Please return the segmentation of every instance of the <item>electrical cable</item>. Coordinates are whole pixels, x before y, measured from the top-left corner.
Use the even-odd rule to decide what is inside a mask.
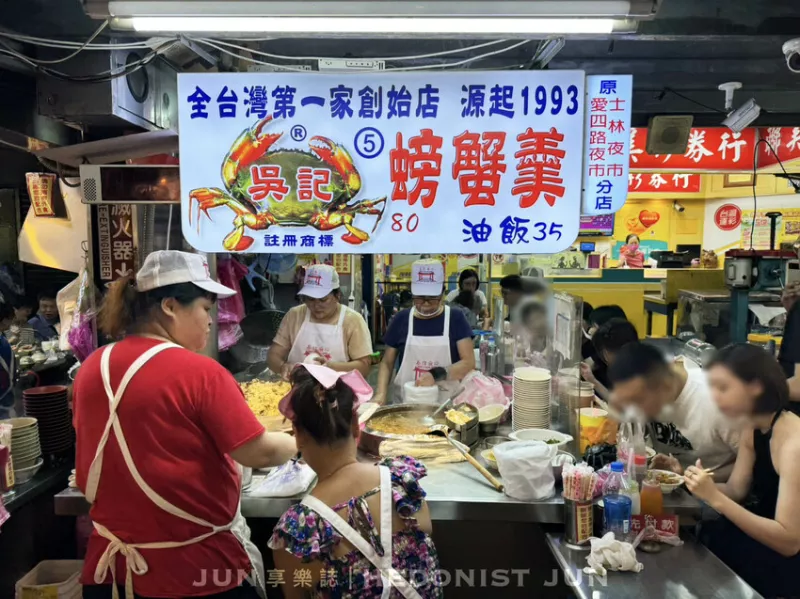
[[[70,54],[62,58],[51,60],[45,60],[35,59],[31,57],[26,57],[30,61],[41,65],[52,64],[57,64],[65,62],[75,57],[89,46],[93,40],[97,38],[100,34],[108,25],[110,21],[106,20],[101,23],[101,24],[91,35],[85,42]]]
[[[36,46],[56,48],[71,50],[77,48],[81,48],[85,50],[133,49],[149,48],[151,45],[148,41],[134,42],[128,42],[119,44],[107,43],[94,44],[83,42],[76,42],[64,40],[57,40],[24,35],[4,31],[0,31],[0,38],[4,38]],[[177,39],[177,36],[173,36],[168,39]]]
[[[666,92],[672,93],[674,95],[692,103],[707,109],[708,110],[722,114],[727,114],[725,111],[708,105],[692,98],[669,87],[664,87],[661,95],[663,99],[663,93]]]
[[[66,81],[78,83],[98,83],[108,81],[134,73],[144,67],[179,41],[172,40],[153,50],[135,62],[126,65],[121,70],[113,69],[85,76],[74,76],[33,62],[27,57],[10,48],[0,41],[0,45],[5,46],[0,48],[0,54],[6,54],[24,62],[44,74]]]
[[[758,162],[757,159],[758,149],[761,144],[765,145],[769,148],[787,179],[796,191],[800,192],[800,184],[794,182],[790,176],[772,144],[766,138],[762,138],[757,141],[754,149],[753,170],[753,179],[752,188],[754,208],[750,234],[750,250],[753,250],[753,239],[757,215],[757,199],[756,186],[757,166]]]
[[[300,56],[291,56],[269,53],[224,41],[213,38],[194,38],[187,35],[187,39],[198,42],[205,41],[209,41],[224,46],[246,51],[252,54],[280,60],[341,60],[341,57]],[[495,40],[463,48],[454,49],[431,53],[412,56],[386,57],[363,57],[364,60],[388,61],[386,62],[413,60],[432,58],[481,49],[493,45],[510,41],[506,39],[501,40]],[[250,41],[261,41],[268,38],[262,38],[261,40],[255,39]]]
[[[459,66],[504,53],[522,46],[530,42],[532,40],[524,40],[501,49],[475,56],[455,62],[438,65],[420,65],[408,67],[392,67],[384,69],[384,71],[407,71],[424,70]],[[206,39],[195,39],[194,41],[211,47],[238,59],[286,71],[308,73],[307,70],[292,67],[263,61],[250,57],[243,56],[230,51]]]

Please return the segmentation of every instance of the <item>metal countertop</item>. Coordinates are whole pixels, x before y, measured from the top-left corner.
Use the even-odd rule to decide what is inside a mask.
[[[609,572],[605,578],[583,572],[589,552],[571,549],[565,546],[562,534],[546,534],[546,540],[570,587],[579,599],[640,599],[645,596],[663,599],[762,599],[761,595],[755,591],[713,554],[693,538],[682,535],[685,543],[679,547],[664,547],[661,552],[654,554],[637,551],[637,558],[645,566],[641,573],[623,572]]]

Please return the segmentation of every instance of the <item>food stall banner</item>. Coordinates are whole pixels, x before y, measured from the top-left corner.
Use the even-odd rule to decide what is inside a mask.
[[[106,284],[128,275],[135,270],[135,258],[133,228],[133,206],[129,204],[117,204],[110,206],[97,206],[99,268],[100,280]]]
[[[629,173],[629,182],[628,191],[631,193],[669,193],[673,194],[686,193],[696,193],[700,192],[702,179],[700,174],[678,173],[637,173]]]
[[[614,214],[625,204],[628,192],[628,179],[631,132],[632,92],[633,83],[631,75],[593,75],[586,77],[586,93],[587,99],[585,128],[587,137],[584,147],[584,194],[581,212],[586,215]]]
[[[300,253],[406,253],[418,250],[437,253],[555,253],[569,247],[578,235],[582,186],[586,76],[583,71],[443,72],[352,74],[251,73],[179,74],[179,107],[182,223],[185,239],[198,250]]]
[[[759,168],[764,168],[776,165],[780,161],[784,163],[800,159],[800,127],[771,127],[759,129],[759,136],[768,142],[772,149],[767,144],[761,144],[758,158],[759,164]],[[773,149],[777,154],[777,158],[773,152]]]
[[[650,155],[645,152],[648,132],[646,128],[631,128],[630,151],[630,170],[635,171],[652,171],[685,173],[692,172],[753,172],[755,146],[757,142],[757,130],[753,128],[746,129],[738,134],[723,126],[715,128],[693,128],[690,133],[687,149],[684,155]]]

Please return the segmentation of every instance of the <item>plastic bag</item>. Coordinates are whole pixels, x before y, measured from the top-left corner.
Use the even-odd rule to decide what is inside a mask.
[[[79,361],[83,361],[96,349],[95,338],[93,328],[94,313],[91,308],[92,302],[96,289],[89,276],[88,270],[84,266],[79,273],[77,278],[59,291],[56,298],[60,317],[61,328],[59,346],[62,351],[71,351]]]
[[[239,324],[245,315],[245,309],[240,290],[239,281],[248,273],[248,269],[237,260],[230,258],[219,261],[217,272],[220,284],[240,292],[228,298],[223,298],[218,301],[218,347],[220,351],[224,351],[235,345],[242,338],[243,334]]]
[[[499,470],[505,486],[505,493],[512,498],[525,501],[540,500],[554,496],[554,477],[551,461],[553,457],[553,448],[541,441],[503,442],[493,448]]]
[[[309,465],[293,460],[272,470],[260,484],[253,481],[249,495],[257,497],[284,497],[295,498],[304,495],[316,479],[316,475]]]
[[[485,376],[479,372],[475,371],[462,380],[465,390],[454,401],[455,405],[466,403],[478,408],[494,404],[508,405],[510,401],[505,395],[501,382],[494,378]]]

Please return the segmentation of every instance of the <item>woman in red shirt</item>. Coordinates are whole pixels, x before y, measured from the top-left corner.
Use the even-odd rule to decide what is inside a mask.
[[[236,462],[247,467],[266,467],[286,462],[297,450],[292,436],[266,432],[245,403],[241,391],[231,375],[216,362],[198,353],[207,343],[211,320],[210,313],[215,299],[236,293],[212,280],[205,259],[200,255],[164,250],[149,255],[135,278],[119,280],[109,288],[99,315],[100,329],[113,337],[128,336],[93,353],[83,364],[74,384],[74,422],[77,433],[77,483],[90,502],[94,530],[89,541],[82,579],[84,599],[131,599],[201,597],[240,599],[255,597],[264,584],[262,556],[251,542],[240,509],[240,477]]]
[[[640,241],[637,235],[631,234],[627,236],[625,244],[621,249],[620,254],[620,266],[624,265],[630,268],[644,268],[644,254],[640,250]]]

